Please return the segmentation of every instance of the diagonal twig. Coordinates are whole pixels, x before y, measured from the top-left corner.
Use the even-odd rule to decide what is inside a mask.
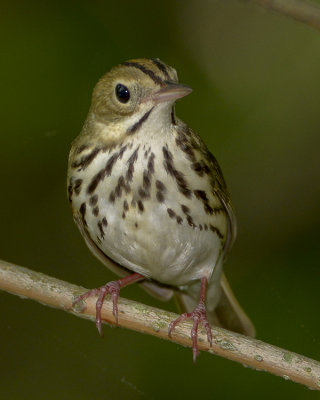
[[[309,1],[305,0],[245,0],[256,4],[268,10],[274,11],[278,13],[292,18],[296,20],[312,27],[316,29],[316,30],[320,30],[320,6],[314,2]]]
[[[231,332],[217,327],[213,327],[213,344],[211,349],[206,339],[206,332],[201,330],[199,334],[199,349],[246,365],[259,370],[264,370],[302,384],[314,389],[320,390],[320,366],[319,362],[303,356],[248,337]],[[84,292],[86,289],[64,281],[0,260],[0,288],[10,293],[26,298],[66,311],[80,317],[95,320],[95,296],[86,300],[86,309],[81,312],[72,308],[72,303],[75,297]],[[168,333],[168,326],[171,321],[177,318],[175,314],[122,298],[118,302],[119,310],[119,316],[118,325],[123,327],[169,340]],[[177,327],[173,334],[173,341],[182,345],[192,347],[192,342],[190,335],[191,325],[188,321]],[[102,318],[104,322],[114,324],[112,301],[105,301],[102,310]]]

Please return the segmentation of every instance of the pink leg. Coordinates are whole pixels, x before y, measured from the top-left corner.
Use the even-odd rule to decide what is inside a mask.
[[[198,331],[199,323],[201,322],[205,329],[207,334],[207,339],[212,347],[212,333],[210,325],[207,320],[205,302],[206,293],[207,285],[207,278],[201,278],[201,283],[200,300],[197,306],[192,312],[183,314],[175,320],[171,322],[169,326],[168,334],[170,338],[173,331],[177,325],[187,319],[193,319],[193,326],[191,332],[191,336],[193,344],[192,346],[193,352],[193,361],[195,362],[198,355],[199,355],[198,342]]]
[[[121,287],[127,286],[135,282],[145,279],[143,275],[136,273],[132,274],[127,276],[116,281],[112,281],[101,287],[90,290],[82,295],[78,296],[73,302],[73,306],[81,301],[85,300],[89,297],[95,295],[99,295],[98,299],[96,303],[96,325],[98,329],[100,335],[103,336],[102,328],[101,311],[106,294],[110,294],[112,299],[113,305],[113,314],[115,318],[117,325],[118,321],[118,299]]]

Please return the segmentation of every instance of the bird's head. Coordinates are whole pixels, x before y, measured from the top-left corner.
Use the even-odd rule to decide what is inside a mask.
[[[173,113],[173,107],[176,100],[189,94],[192,90],[188,86],[180,84],[175,69],[167,65],[158,59],[135,59],[123,63],[113,68],[100,79],[93,91],[92,102],[89,114],[94,115],[97,122],[116,128],[122,127],[120,131],[130,133],[131,130],[135,130],[139,121],[143,122],[153,114],[153,118],[163,119],[170,122],[170,114]]]

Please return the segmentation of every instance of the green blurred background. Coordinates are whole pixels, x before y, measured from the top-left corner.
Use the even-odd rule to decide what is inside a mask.
[[[201,135],[222,166],[236,210],[239,226],[238,239],[224,269],[241,303],[256,325],[259,339],[316,359],[320,358],[319,322],[320,206],[320,33],[294,21],[237,0],[203,1],[63,1],[48,2],[32,1],[2,1],[0,14],[1,74],[1,133],[0,137],[1,219],[0,242],[1,258],[89,288],[99,286],[115,277],[90,254],[73,222],[66,195],[66,168],[70,143],[79,132],[89,107],[92,88],[102,74],[115,64],[135,57],[158,57],[177,69],[181,81],[193,87],[194,92],[178,104],[176,113]],[[190,349],[130,331],[104,327],[105,337],[101,339],[92,323],[56,310],[1,292],[1,370],[0,395],[2,399],[151,399],[176,398],[253,399],[285,398],[296,399],[313,399],[317,393],[293,383],[208,354],[202,354],[194,367]],[[174,303],[164,304],[151,298],[137,287],[131,287],[122,292],[122,296],[175,311]]]

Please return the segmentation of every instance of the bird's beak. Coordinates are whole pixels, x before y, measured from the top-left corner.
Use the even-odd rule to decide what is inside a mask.
[[[172,102],[176,101],[176,100],[186,96],[192,92],[191,88],[183,84],[179,84],[173,83],[169,81],[166,81],[165,86],[160,89],[152,94],[151,96],[145,99],[146,100],[151,100],[156,104],[162,103],[165,102]]]

